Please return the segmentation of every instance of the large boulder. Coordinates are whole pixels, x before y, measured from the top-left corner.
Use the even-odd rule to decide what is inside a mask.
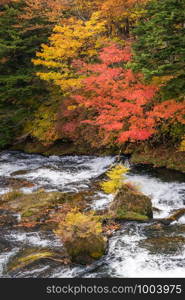
[[[58,228],[55,232],[61,239],[67,251],[70,256],[72,261],[77,263],[84,264],[88,264],[101,257],[105,252],[107,244],[107,240],[102,233],[102,226],[98,218],[90,213],[89,214],[85,214],[78,211],[73,210],[67,214],[65,219],[60,222]]]
[[[151,199],[145,195],[140,192],[130,184],[124,184],[119,190],[110,206],[109,210],[112,217],[116,219],[130,220],[141,221],[146,221],[151,218],[153,217]]]

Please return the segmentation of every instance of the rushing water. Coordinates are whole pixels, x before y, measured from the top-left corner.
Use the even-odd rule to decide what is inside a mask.
[[[182,216],[179,220],[172,223],[168,226],[164,226],[159,229],[152,228],[149,223],[124,222],[120,230],[116,232],[110,240],[107,254],[94,264],[86,267],[77,265],[71,266],[63,266],[59,263],[46,260],[42,260],[27,267],[11,273],[7,272],[7,263],[22,251],[27,248],[48,249],[62,249],[62,244],[53,233],[49,232],[4,228],[0,232],[0,277],[107,277],[184,277],[185,273],[185,245],[173,242],[173,239],[179,237],[185,237],[185,216]],[[36,184],[31,188],[23,188],[24,192],[29,193],[41,187],[49,191],[77,192],[89,188],[94,180],[106,172],[106,171],[115,161],[115,157],[75,156],[66,156],[62,157],[56,156],[44,157],[40,155],[31,155],[19,152],[2,152],[0,155],[0,194],[4,193],[8,191],[6,180],[11,178],[27,180]],[[169,216],[176,209],[185,208],[185,175],[179,172],[162,169],[154,169],[144,166],[131,166],[131,170],[127,176],[127,180],[137,185],[144,194],[149,195],[155,208],[154,217],[161,218]],[[106,208],[113,199],[112,195],[106,195],[102,192],[97,192],[90,206],[95,210],[100,210]],[[171,241],[166,247],[161,242],[161,238],[165,238]]]

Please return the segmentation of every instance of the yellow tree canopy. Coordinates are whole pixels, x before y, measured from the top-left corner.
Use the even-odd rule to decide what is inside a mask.
[[[105,29],[105,22],[100,20],[98,13],[94,13],[91,18],[87,21],[83,21],[75,18],[68,19],[67,23],[62,25],[58,25],[53,28],[53,33],[49,39],[49,45],[43,44],[42,46],[42,50],[36,54],[37,58],[33,60],[35,65],[42,65],[47,67],[46,72],[42,72],[36,73],[41,79],[52,82],[56,85],[60,86],[63,91],[72,91],[80,86],[81,79],[74,69],[71,63],[73,59],[88,57],[89,59],[97,54],[98,49],[104,44],[105,40],[101,34]]]

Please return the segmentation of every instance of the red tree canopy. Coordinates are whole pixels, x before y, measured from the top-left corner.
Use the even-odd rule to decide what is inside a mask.
[[[83,118],[81,115],[81,126],[85,125],[90,127],[95,126],[101,133],[103,139],[102,143],[109,142],[114,140],[118,143],[123,143],[127,141],[137,141],[146,140],[152,136],[157,130],[158,125],[168,119],[170,121],[171,117],[175,121],[183,123],[182,110],[185,110],[185,102],[178,103],[174,100],[170,100],[160,103],[157,99],[158,86],[151,84],[147,85],[143,83],[143,78],[141,74],[134,74],[131,70],[126,68],[127,62],[131,60],[131,53],[129,45],[122,50],[113,43],[103,49],[99,55],[99,62],[94,64],[87,64],[82,61],[74,61],[74,65],[80,74],[84,76],[83,83],[83,87],[77,95],[72,96],[71,100],[74,106],[74,110],[69,109],[68,113],[68,118],[73,115],[69,123],[67,121],[64,127],[68,133],[75,135],[75,130],[79,127],[74,117],[76,109],[83,111]],[[78,110],[78,118],[80,113]],[[84,112],[86,109],[86,115]]]

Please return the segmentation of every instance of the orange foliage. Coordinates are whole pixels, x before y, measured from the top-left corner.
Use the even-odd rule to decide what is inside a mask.
[[[142,74],[135,74],[124,66],[127,62],[131,60],[130,46],[129,45],[123,49],[118,48],[115,44],[111,44],[100,52],[99,58],[101,62],[94,64],[87,64],[78,62],[74,62],[78,68],[78,72],[86,77],[83,81],[83,87],[78,95],[74,95],[70,101],[75,110],[64,110],[66,123],[63,127],[63,131],[68,135],[74,139],[79,139],[78,129],[84,130],[83,126],[86,126],[86,131],[90,133],[85,137],[91,143],[90,134],[94,125],[94,133],[98,132],[97,138],[99,145],[110,144],[111,142],[124,143],[128,140],[132,142],[146,140],[155,134],[159,125],[166,121],[171,122],[176,122],[185,123],[183,116],[185,112],[185,102],[177,102],[174,100],[170,100],[160,103],[157,101],[156,97],[159,87],[153,84],[148,85],[142,84]]]

